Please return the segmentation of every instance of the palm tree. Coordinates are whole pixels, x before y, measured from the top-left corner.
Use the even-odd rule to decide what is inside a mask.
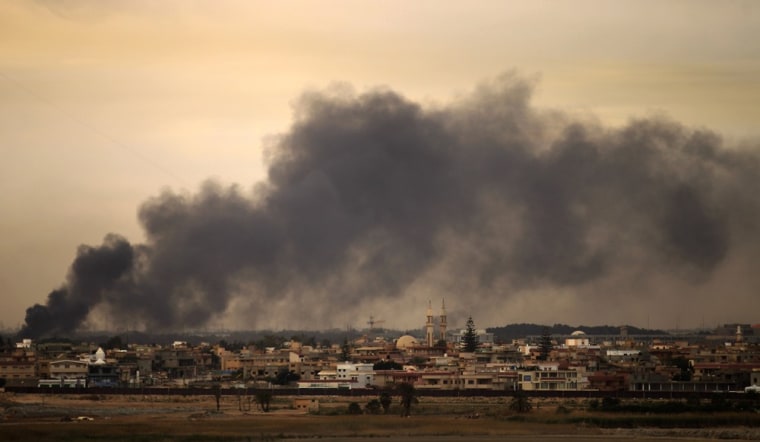
[[[408,383],[400,383],[397,388],[401,397],[400,403],[402,407],[402,417],[406,417],[410,416],[411,405],[418,402],[415,388],[412,384]]]

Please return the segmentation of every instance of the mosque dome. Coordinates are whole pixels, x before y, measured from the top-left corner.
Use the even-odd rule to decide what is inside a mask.
[[[420,345],[417,339],[410,335],[404,335],[399,338],[396,342],[396,349],[400,350],[404,350]]]
[[[572,331],[571,336],[583,336],[587,334],[581,330],[577,330],[573,332]]]

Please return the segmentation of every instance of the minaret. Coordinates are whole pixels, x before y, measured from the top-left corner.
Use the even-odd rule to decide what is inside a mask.
[[[427,311],[426,334],[427,347],[433,347],[434,344],[433,339],[434,339],[433,334],[433,322],[432,305],[430,300],[429,305]]]
[[[442,303],[440,319],[439,328],[440,336],[440,340],[446,341],[447,322],[447,318],[445,306],[445,299],[442,299]]]

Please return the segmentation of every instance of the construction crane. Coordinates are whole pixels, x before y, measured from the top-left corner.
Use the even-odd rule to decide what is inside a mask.
[[[373,316],[371,314],[367,323],[368,323],[370,327],[370,331],[374,329],[376,324],[382,324],[386,321],[384,320],[375,320]]]

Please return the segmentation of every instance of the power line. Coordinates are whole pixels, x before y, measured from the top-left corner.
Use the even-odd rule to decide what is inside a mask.
[[[74,115],[50,100],[1,71],[0,75],[9,83],[58,112],[71,121],[106,140],[112,145],[117,147],[151,166],[174,180],[181,185],[186,185],[184,180],[176,174],[168,169],[158,162],[140,152],[129,145],[120,141],[114,137],[82,119]]]

